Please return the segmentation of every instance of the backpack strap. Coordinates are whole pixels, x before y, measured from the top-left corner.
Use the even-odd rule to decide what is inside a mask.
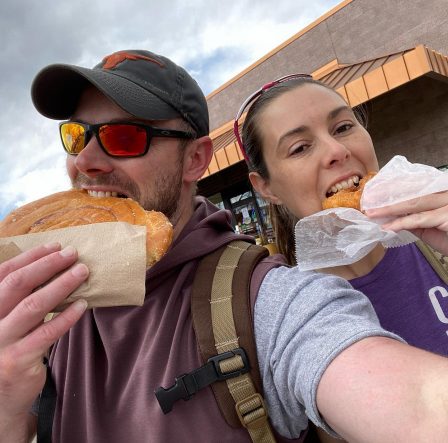
[[[52,443],[52,431],[54,415],[56,406],[57,396],[56,387],[51,374],[48,358],[44,356],[44,363],[46,367],[46,380],[39,399],[38,408],[37,432],[36,439],[37,443]]]
[[[204,363],[214,356],[231,352],[234,356],[219,362],[220,369],[223,373],[235,371],[245,365],[240,353],[240,348],[247,355],[250,365],[250,370],[235,377],[213,383],[211,386],[220,409],[227,423],[232,427],[246,427],[253,441],[267,443],[275,441],[268,419],[267,411],[261,394],[261,380],[259,372],[253,328],[252,312],[250,302],[250,285],[252,272],[258,262],[269,254],[266,248],[241,241],[235,241],[209,255],[202,260],[197,269],[192,291],[192,314],[194,327],[202,358]]]
[[[444,282],[444,283],[448,285],[448,256],[445,256],[432,248],[425,243],[420,240],[415,243],[419,249],[433,268],[435,271]]]

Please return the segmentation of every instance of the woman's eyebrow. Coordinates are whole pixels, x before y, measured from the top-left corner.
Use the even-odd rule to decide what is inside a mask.
[[[288,131],[282,135],[279,139],[277,143],[276,149],[278,149],[285,139],[294,135],[299,135],[307,131],[308,129],[308,127],[304,125],[303,125],[296,128],[294,128]]]
[[[347,111],[351,113],[352,115],[353,111],[349,106],[345,105],[335,109],[328,114],[327,120],[331,120],[338,116],[341,112]]]
[[[276,145],[276,149],[278,149],[285,139],[289,137],[302,134],[309,129],[307,125],[303,125],[289,130],[281,135]],[[340,113],[345,111],[352,114],[353,110],[347,105],[343,105],[331,111],[328,115],[327,120],[331,120],[338,116]]]

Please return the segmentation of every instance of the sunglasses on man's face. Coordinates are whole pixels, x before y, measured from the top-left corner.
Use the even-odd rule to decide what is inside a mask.
[[[177,130],[156,128],[145,124],[139,123],[120,122],[96,124],[91,125],[73,121],[59,123],[59,131],[63,146],[66,152],[71,155],[78,155],[86,146],[94,134],[101,148],[108,156],[124,158],[144,156],[148,151],[153,137],[157,137],[187,139],[195,139],[194,135],[190,133]]]

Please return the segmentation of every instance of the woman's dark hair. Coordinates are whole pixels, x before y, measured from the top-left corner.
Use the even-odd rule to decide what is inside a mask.
[[[272,223],[272,226],[275,234],[278,251],[287,259],[287,263],[291,265],[296,265],[295,247],[294,228],[299,219],[293,214],[283,205],[276,205],[270,202],[269,207],[269,212]]]
[[[297,77],[290,80],[276,84],[262,93],[251,106],[248,111],[242,127],[242,141],[247,155],[249,172],[256,172],[265,180],[269,180],[269,172],[263,155],[262,144],[262,140],[259,122],[259,115],[273,100],[288,92],[306,84],[313,84],[321,86],[330,90],[339,95],[335,90],[321,82],[308,77]],[[270,203],[270,214],[277,245],[280,253],[285,256],[289,264],[296,265],[294,230],[295,225],[299,219],[284,206]],[[362,125],[365,126],[367,119],[364,107],[360,107],[354,110],[355,115]]]

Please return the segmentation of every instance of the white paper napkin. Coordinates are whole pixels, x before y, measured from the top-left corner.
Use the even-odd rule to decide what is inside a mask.
[[[349,264],[356,262],[366,255],[379,243],[386,247],[395,247],[405,245],[418,239],[408,231],[395,232],[382,230],[381,226],[387,219],[370,219],[361,212],[350,208],[336,208],[325,210],[304,218],[297,223],[295,229],[296,257],[299,270],[310,270]],[[361,210],[383,207],[429,194],[448,190],[448,174],[433,167],[420,164],[411,164],[404,156],[394,156],[365,186],[361,200]]]

